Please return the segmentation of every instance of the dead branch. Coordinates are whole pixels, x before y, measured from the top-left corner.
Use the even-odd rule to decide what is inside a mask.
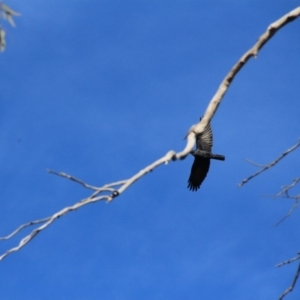
[[[297,207],[298,209],[298,202],[294,203],[290,209],[284,217],[277,222],[274,226],[278,226],[280,224],[290,216],[291,216],[293,212]]]
[[[265,165],[261,164],[258,164],[248,159],[245,159],[247,162],[257,167],[263,168]]]
[[[298,267],[292,282],[290,286],[280,295],[279,300],[282,300],[288,293],[292,292],[299,277],[300,271],[300,264],[299,262]],[[284,264],[289,263],[296,260],[296,259],[292,259],[292,260],[282,263],[276,266],[280,266]],[[298,256],[297,259],[299,259],[300,259],[300,256]]]
[[[233,67],[223,80],[220,85],[216,93],[210,102],[201,121],[190,128],[186,137],[187,141],[185,148],[180,152],[169,151],[166,155],[156,161],[143,169],[128,179],[105,185],[99,188],[90,185],[70,175],[63,173],[59,173],[52,171],[49,172],[68,179],[69,179],[85,187],[94,191],[92,195],[78,202],[71,206],[66,207],[47,218],[27,223],[21,226],[11,234],[5,238],[9,238],[20,232],[24,228],[36,224],[43,223],[42,225],[35,229],[21,240],[17,246],[8,250],[0,256],[0,260],[2,260],[10,254],[19,250],[27,244],[39,233],[51,225],[54,221],[70,212],[76,210],[85,205],[104,200],[110,203],[113,199],[121,194],[134,183],[139,179],[159,166],[163,164],[166,164],[173,160],[184,159],[192,150],[194,148],[196,135],[202,134],[214,115],[223,98],[235,76],[251,57],[256,57],[258,52],[271,37],[281,28],[298,17],[300,14],[300,7],[298,7],[270,25],[262,36],[258,40],[251,49],[244,54]]]
[[[298,177],[293,180],[292,184],[288,185],[282,187],[281,191],[277,194],[276,193],[275,198],[282,197],[292,199],[296,199],[300,198],[300,195],[292,196],[289,195],[289,190],[296,186],[300,181],[300,177]]]
[[[300,254],[299,252],[297,256],[293,258],[282,262],[276,265],[276,267],[280,267],[285,265],[288,264],[289,264],[295,261],[300,259]]]
[[[275,199],[279,197],[290,199],[294,200],[294,203],[290,209],[284,217],[275,224],[275,226],[279,225],[281,223],[292,214],[295,209],[299,207],[298,206],[300,198],[300,194],[293,196],[292,197],[289,193],[290,189],[291,189],[297,185],[300,181],[300,177],[298,177],[293,180],[292,184],[288,185],[282,187],[281,191],[274,196]]]
[[[300,198],[300,194],[293,196],[289,195],[289,191],[294,187],[300,182],[300,177],[293,179],[293,182],[289,185],[283,186],[280,192],[273,197],[275,198],[282,197],[284,198],[293,199],[295,202],[292,206],[288,213],[278,222],[274,225],[276,226],[278,225],[291,215],[295,209],[296,208],[298,207],[298,203]],[[300,271],[300,264],[299,262],[297,270],[295,274],[292,282],[290,286],[280,295],[279,300],[282,300],[288,293],[292,292],[294,288],[299,277]],[[276,265],[276,267],[280,267],[294,262],[300,259],[300,253],[295,257],[290,259],[282,262]]]
[[[11,238],[17,234],[22,230],[27,227],[41,223],[43,223],[49,220],[51,218],[49,217],[47,218],[41,219],[39,220],[31,221],[20,226],[14,231],[10,234],[4,237],[0,237],[0,240],[7,240]]]
[[[267,28],[266,32],[261,35],[258,40],[251,49],[246,52],[238,61],[233,67],[223,80],[220,85],[217,91],[210,102],[201,121],[197,124],[192,126],[190,129],[189,134],[193,132],[196,134],[201,134],[204,130],[214,115],[230,85],[233,80],[242,67],[243,67],[252,56],[256,58],[258,53],[262,48],[271,38],[277,31],[290,22],[296,19],[300,14],[300,7],[298,7],[293,10],[282,17],[273,23]]]
[[[242,180],[242,182],[237,185],[240,187],[241,187],[250,180],[258,175],[274,166],[283,158],[294,150],[298,147],[300,146],[300,138],[298,142],[298,143],[289,149],[284,152],[276,159],[270,163],[266,165],[260,165],[248,160],[251,164],[253,164],[258,167],[261,167],[262,169],[253,174],[247,178]]]

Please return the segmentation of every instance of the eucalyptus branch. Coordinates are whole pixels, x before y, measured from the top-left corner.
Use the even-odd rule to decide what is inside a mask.
[[[258,40],[251,49],[244,54],[233,67],[223,80],[220,85],[216,93],[210,102],[200,122],[192,126],[186,135],[187,141],[185,148],[180,152],[169,151],[167,154],[143,169],[128,179],[104,185],[101,187],[96,187],[88,184],[83,181],[62,172],[48,171],[51,173],[69,179],[82,186],[93,191],[92,195],[78,202],[71,206],[66,207],[47,218],[27,223],[19,227],[9,235],[3,239],[8,239],[20,232],[26,227],[42,223],[43,224],[34,229],[20,241],[17,246],[8,250],[0,256],[1,261],[10,254],[19,250],[27,244],[39,233],[48,227],[59,218],[86,205],[104,200],[108,202],[111,202],[139,179],[159,166],[163,164],[167,164],[172,161],[183,159],[190,154],[195,144],[195,136],[203,133],[206,127],[211,120],[235,76],[251,57],[256,57],[259,51],[270,38],[281,28],[298,17],[300,14],[300,7],[298,7],[269,26],[266,31]]]
[[[93,203],[105,200],[108,202],[110,202],[116,197],[123,193],[126,189],[146,174],[154,170],[154,169],[162,164],[168,164],[172,159],[176,159],[176,153],[173,151],[169,151],[166,155],[161,158],[140,171],[129,179],[111,183],[98,188],[87,184],[83,181],[65,173],[48,170],[49,173],[66,178],[74,182],[79,184],[88,189],[92,189],[94,191],[92,195],[87,198],[83,199],[71,206],[66,207],[54,214],[50,217],[39,220],[29,222],[24,224],[20,226],[14,231],[10,234],[4,237],[0,238],[0,240],[5,240],[9,239],[17,234],[23,230],[23,229],[33,225],[39,224],[43,223],[38,228],[34,229],[27,235],[21,240],[17,246],[10,249],[0,256],[0,261],[2,260],[10,254],[19,250],[32,240],[37,234],[45,229],[51,225],[54,221],[70,212],[74,211],[78,209],[83,206]],[[118,186],[120,187],[118,189],[112,188]]]
[[[48,218],[41,219],[39,220],[31,221],[20,226],[14,231],[10,234],[4,237],[0,237],[0,240],[7,240],[11,238],[17,234],[22,230],[30,226],[35,225],[41,223],[43,223],[49,220],[52,217],[48,217]]]
[[[300,14],[300,6],[299,6],[282,17],[270,25],[268,27],[265,33],[262,34],[252,48],[250,49],[242,56],[225,77],[221,83],[217,91],[210,102],[203,117],[200,122],[190,128],[189,134],[199,134],[203,133],[206,127],[214,115],[230,85],[237,74],[252,56],[256,58],[258,53],[262,48],[271,38],[277,31],[290,22],[296,19]],[[190,151],[193,149],[191,147]]]

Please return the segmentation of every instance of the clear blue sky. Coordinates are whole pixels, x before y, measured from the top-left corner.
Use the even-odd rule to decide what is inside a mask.
[[[196,123],[225,75],[241,55],[250,48],[271,22],[299,5],[299,1],[253,1],[128,1],[22,1],[6,0],[7,4],[23,14],[16,21],[16,29],[4,23],[7,33],[7,50],[0,55],[0,157],[1,171],[0,235],[6,235],[22,223],[48,216],[88,195],[88,191],[69,181],[46,173],[47,168],[67,172],[95,186],[127,178],[170,150],[180,151],[185,145],[184,136],[192,124]],[[207,178],[196,194],[186,189],[193,157],[158,168],[139,181],[111,204],[99,203],[85,207],[60,219],[19,252],[11,255],[1,262],[0,299],[101,299],[105,300],[150,299],[224,299],[266,300],[276,299],[291,282],[297,264],[276,270],[275,264],[292,257],[300,250],[298,210],[279,227],[272,226],[291,208],[292,200],[275,200],[260,196],[276,194],[282,185],[288,184],[299,175],[299,150],[289,156],[277,166],[240,188],[236,185],[257,169],[245,162],[245,157],[262,164],[270,162],[299,139],[299,122],[300,20],[296,20],[277,33],[258,55],[246,65],[232,84],[212,122],[214,133],[214,153],[226,155],[226,162],[213,161]],[[22,234],[12,240],[0,243],[1,252],[17,244]],[[294,292],[285,299],[300,299],[300,282]]]

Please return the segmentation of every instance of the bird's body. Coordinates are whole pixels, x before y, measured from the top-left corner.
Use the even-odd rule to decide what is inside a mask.
[[[197,191],[200,187],[201,184],[205,178],[208,172],[210,165],[210,158],[208,157],[197,156],[193,155],[195,156],[193,165],[192,166],[191,173],[188,182],[188,188],[192,191]],[[196,136],[196,144],[197,150],[201,150],[211,154],[212,150],[213,142],[213,137],[211,127],[209,123],[201,135]]]

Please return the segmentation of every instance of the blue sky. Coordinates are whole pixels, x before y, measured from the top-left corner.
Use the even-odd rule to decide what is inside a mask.
[[[192,124],[196,123],[225,75],[241,55],[252,46],[268,25],[298,5],[299,1],[175,1],[32,1],[6,0],[7,4],[23,14],[16,21],[16,29],[2,22],[7,31],[7,49],[0,57],[1,79],[0,101],[1,183],[0,235],[6,235],[22,223],[45,217],[89,195],[88,191],[69,181],[46,173],[47,168],[71,174],[93,185],[99,185],[128,178],[170,150],[180,151],[185,145],[184,136]],[[158,168],[139,181],[111,204],[99,203],[85,207],[60,219],[21,250],[2,261],[0,286],[2,299],[250,299],[276,299],[291,282],[296,268],[296,263],[277,270],[274,265],[295,255],[300,248],[297,232],[299,225],[298,210],[278,228],[273,226],[292,206],[291,200],[277,200],[260,196],[276,194],[282,185],[290,184],[299,174],[299,149],[272,169],[238,189],[237,184],[257,169],[245,162],[245,158],[264,164],[273,160],[282,152],[296,143],[299,136],[299,118],[300,20],[296,20],[278,32],[259,54],[257,59],[252,59],[236,77],[212,122],[214,134],[214,153],[226,155],[226,162],[213,161],[208,176],[196,194],[186,188],[193,157]],[[0,248],[2,252],[18,243],[21,234],[10,241],[1,241]],[[300,299],[299,285],[286,299]]]

